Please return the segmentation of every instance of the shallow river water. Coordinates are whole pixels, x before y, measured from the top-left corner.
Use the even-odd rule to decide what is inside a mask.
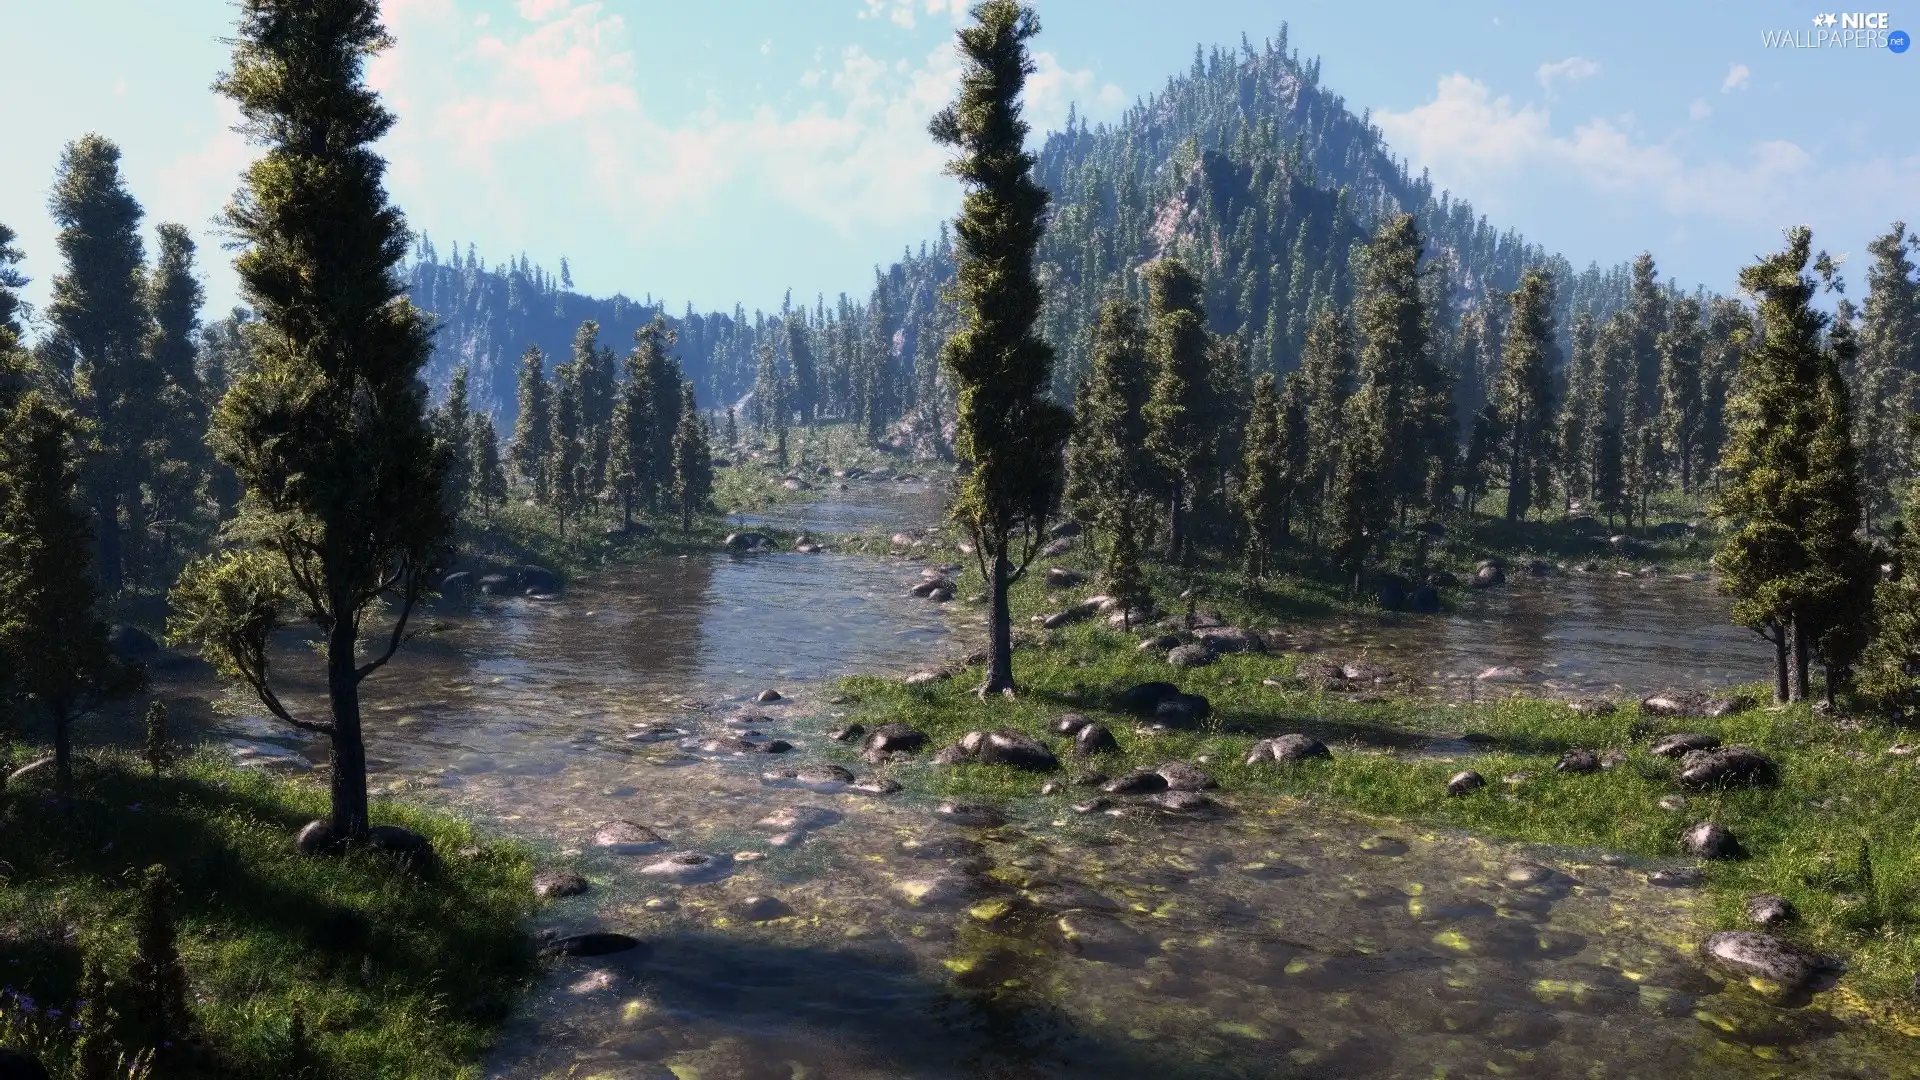
[[[778,774],[847,756],[822,734],[835,720],[829,680],[843,673],[923,668],[972,641],[959,613],[904,596],[919,568],[907,561],[781,554],[693,558],[601,573],[552,603],[509,599],[450,614],[448,629],[367,684],[375,787],[453,807],[584,872],[593,890],[546,907],[540,924],[563,931],[618,929],[646,942],[629,954],[557,962],[487,1065],[486,1076],[740,1080],[930,1077],[1920,1077],[1920,1067],[1818,1008],[1776,1009],[1700,969],[1688,892],[1647,886],[1644,868],[1603,863],[1597,851],[1531,850],[1228,795],[1222,816],[1205,822],[1074,816],[1049,799],[1009,808],[1005,824],[952,819],[915,800]],[[1302,637],[1307,644],[1403,653],[1403,666],[1449,679],[1501,662],[1568,686],[1659,685],[1750,677],[1721,654],[1749,645],[1717,628],[1724,609],[1699,582],[1527,583],[1446,618],[1448,646],[1412,620],[1364,641],[1335,627]],[[781,518],[819,531],[924,524],[938,508],[934,491],[893,487]],[[231,721],[238,754],[262,763],[310,761],[313,750],[263,721]],[[618,856],[590,847],[597,826],[621,819],[652,827],[668,839],[663,851]],[[793,743],[788,754],[736,753],[718,741],[748,729]],[[673,851],[712,856],[684,881],[648,871]],[[1502,605],[1539,613],[1533,631],[1509,633]],[[756,707],[750,696],[770,685],[786,700]]]

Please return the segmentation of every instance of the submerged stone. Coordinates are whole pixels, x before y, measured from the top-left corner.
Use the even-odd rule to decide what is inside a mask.
[[[576,872],[565,870],[543,870],[534,876],[533,885],[536,895],[543,899],[561,898],[584,894],[589,888],[589,884],[585,878]]]
[[[660,850],[666,846],[666,839],[651,828],[627,820],[618,820],[602,824],[593,836],[593,847],[615,854],[638,854]]]
[[[1705,876],[1701,870],[1689,867],[1657,870],[1648,875],[1648,882],[1656,886],[1670,888],[1696,888],[1704,882]]]
[[[641,868],[638,873],[683,884],[718,879],[731,871],[732,858],[697,852],[681,852]]]
[[[841,820],[841,815],[831,809],[802,805],[794,805],[778,808],[755,823],[757,828],[778,832],[805,831],[827,827]]]
[[[793,914],[791,907],[776,897],[760,895],[744,897],[730,905],[729,910],[735,916],[749,922],[767,922]]]
[[[1171,790],[1148,796],[1146,801],[1155,806],[1165,810],[1177,812],[1192,812],[1210,808],[1214,805],[1209,798],[1197,791],[1187,790]]]
[[[625,934],[610,932],[589,932],[553,938],[547,947],[548,951],[556,955],[579,957],[592,957],[612,954],[634,950],[640,946],[640,940]]]

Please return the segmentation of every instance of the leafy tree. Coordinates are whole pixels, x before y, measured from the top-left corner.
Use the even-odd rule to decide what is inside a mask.
[[[690,532],[693,515],[705,508],[711,496],[713,481],[711,457],[705,426],[697,410],[692,382],[682,382],[682,408],[673,443],[673,492],[675,504],[680,514],[683,532]]]
[[[224,675],[244,681],[279,720],[330,738],[332,833],[341,840],[362,840],[370,828],[359,688],[406,642],[409,618],[442,569],[452,523],[440,493],[448,463],[427,425],[421,371],[431,349],[427,319],[407,302],[395,269],[407,252],[406,226],[382,190],[383,161],[370,149],[394,120],[363,80],[365,62],[391,44],[374,0],[243,0],[231,69],[216,87],[239,106],[245,132],[264,148],[226,212],[226,224],[243,249],[235,261],[243,295],[260,317],[252,370],[238,379],[215,412],[212,439],[245,488],[234,532],[244,546],[190,565],[174,592],[173,639],[196,642]],[[322,631],[330,717],[325,720],[296,716],[272,688],[270,642],[295,597],[301,613]],[[387,623],[369,658],[361,659],[359,636],[376,615]]]
[[[546,376],[544,354],[536,347],[530,346],[521,357],[518,382],[518,409],[511,455],[515,471],[531,488],[535,502],[544,505],[551,499],[551,478],[548,470],[553,448],[553,419],[550,387]]]
[[[138,687],[138,674],[121,668],[111,658],[105,625],[95,613],[96,589],[89,560],[92,533],[78,503],[77,443],[81,422],[37,388],[0,397],[7,410],[0,418],[0,657],[9,660],[19,689],[32,696],[49,718],[54,732],[56,781],[63,803],[72,793],[72,724],[107,699]]]
[[[143,302],[144,247],[137,228],[144,212],[126,189],[119,167],[121,152],[115,143],[91,133],[67,145],[56,174],[49,207],[60,229],[56,241],[66,269],[54,279],[47,315],[52,327],[51,354],[72,387],[79,411],[88,422],[94,447],[83,481],[95,516],[98,573],[108,595],[119,592],[125,577],[125,533],[121,516],[144,478],[145,444],[155,419],[151,409],[159,397],[158,370],[145,362],[146,312]]]
[[[1183,558],[1187,539],[1187,524],[1194,496],[1212,462],[1218,431],[1214,416],[1208,339],[1201,307],[1202,283],[1189,267],[1175,259],[1160,259],[1142,271],[1150,299],[1147,349],[1154,375],[1142,414],[1146,430],[1145,445],[1158,469],[1169,512],[1167,558]]]
[[[956,452],[967,467],[953,503],[953,515],[970,533],[988,592],[990,648],[982,694],[1010,692],[1014,687],[1008,585],[1027,569],[1040,549],[1047,513],[1060,486],[1061,454],[1072,419],[1049,398],[1053,349],[1033,332],[1043,300],[1034,268],[1035,251],[1044,230],[1048,193],[1033,180],[1034,158],[1023,149],[1029,128],[1021,117],[1020,92],[1034,67],[1025,43],[1040,31],[1033,10],[1010,0],[986,0],[973,8],[974,23],[956,33],[963,66],[958,100],[935,115],[928,128],[934,140],[957,150],[948,167],[966,189],[955,226],[957,271],[950,293],[958,308],[958,326],[941,354],[958,390]]]
[[[1511,318],[1503,352],[1501,375],[1496,397],[1501,429],[1506,441],[1507,521],[1523,520],[1534,503],[1535,477],[1543,471],[1552,434],[1550,423],[1553,412],[1550,380],[1557,353],[1553,322],[1553,286],[1550,277],[1538,270],[1530,270],[1510,298]]]

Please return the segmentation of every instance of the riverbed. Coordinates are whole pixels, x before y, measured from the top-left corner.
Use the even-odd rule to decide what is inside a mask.
[[[908,597],[919,564],[825,553],[680,558],[599,573],[556,600],[484,600],[435,612],[442,626],[366,685],[374,788],[456,809],[586,875],[592,890],[545,907],[539,924],[555,931],[616,930],[642,939],[634,952],[555,963],[486,1066],[487,1077],[731,1078],[1055,1077],[1920,1076],[1920,1067],[1820,1008],[1780,1009],[1708,975],[1694,958],[1693,893],[1648,885],[1645,869],[1596,851],[1530,849],[1232,794],[1216,820],[1061,815],[1053,801],[1010,806],[1002,818],[947,814],[911,795],[861,790],[887,777],[862,767],[851,784],[824,771],[838,675],[926,669],[973,646],[975,609]],[[1504,663],[1547,692],[1714,684],[1750,679],[1750,642],[1724,627],[1725,605],[1704,581],[1640,578],[1519,581],[1428,621],[1289,627],[1303,649],[1384,656],[1436,686],[1481,693],[1480,670]],[[862,485],[761,521],[820,533],[925,525],[939,512],[940,491],[926,484]],[[319,751],[244,709],[224,724],[238,755],[266,767],[311,768]],[[594,848],[596,830],[619,820],[657,830],[664,843],[627,855]]]

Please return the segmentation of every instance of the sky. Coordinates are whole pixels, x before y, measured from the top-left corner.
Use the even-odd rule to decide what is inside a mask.
[[[955,89],[954,29],[965,16],[960,0],[382,0],[397,45],[371,63],[368,76],[400,119],[383,143],[392,197],[442,253],[471,242],[489,264],[523,253],[555,273],[565,256],[579,291],[663,298],[673,308],[777,307],[789,287],[797,299],[869,290],[874,266],[933,236],[960,198],[924,123]],[[1813,34],[1833,0],[1266,2],[1243,0],[1036,0],[1041,22],[1027,111],[1038,132],[1060,125],[1072,105],[1094,122],[1111,121],[1191,63],[1195,46],[1260,42],[1287,22],[1292,45],[1323,60],[1322,83],[1373,117],[1397,152],[1489,217],[1583,266],[1653,251],[1665,276],[1730,291],[1739,265],[1776,246],[1783,226],[1812,224],[1817,246],[1852,255],[1857,278],[1867,241],[1897,218],[1920,224],[1920,149],[1910,105],[1920,98],[1920,49],[1767,47],[1765,31]],[[42,303],[57,267],[45,197],[63,145],[90,130],[119,142],[129,186],[155,223],[180,220],[199,238],[212,313],[235,303],[234,278],[214,220],[253,151],[230,129],[236,115],[209,87],[226,62],[235,9],[222,0],[0,0],[0,40],[16,95],[0,148],[0,220],[20,232],[31,302]],[[1920,30],[1918,6],[1887,12],[1890,28]]]

